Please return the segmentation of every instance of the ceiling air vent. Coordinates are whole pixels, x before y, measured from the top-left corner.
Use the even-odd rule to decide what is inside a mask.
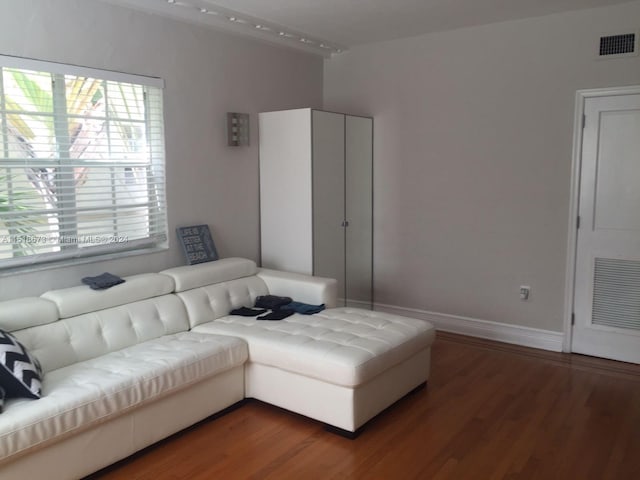
[[[599,58],[607,58],[637,55],[638,45],[638,36],[637,32],[630,33],[604,36],[600,37],[599,50]]]

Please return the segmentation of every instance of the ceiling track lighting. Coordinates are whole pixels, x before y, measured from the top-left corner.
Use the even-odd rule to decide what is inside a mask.
[[[245,25],[251,28],[282,37],[289,40],[294,41],[319,48],[334,53],[341,53],[343,49],[331,45],[326,42],[314,40],[307,37],[272,26],[266,25],[262,22],[253,22],[240,18],[230,11],[226,15],[217,11],[209,10],[208,8],[192,4],[187,2],[175,0],[166,0],[169,5],[190,8],[204,15],[217,16],[235,24]]]

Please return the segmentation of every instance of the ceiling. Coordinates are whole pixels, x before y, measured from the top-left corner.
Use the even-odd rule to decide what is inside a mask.
[[[419,35],[439,31],[593,7],[602,7],[623,3],[630,0],[106,0],[114,3],[181,19],[223,28],[282,44],[329,56],[357,45]]]

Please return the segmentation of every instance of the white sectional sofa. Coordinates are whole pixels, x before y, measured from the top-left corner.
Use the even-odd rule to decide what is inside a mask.
[[[247,398],[255,398],[319,420],[346,434],[355,433],[368,420],[428,379],[434,327],[423,321],[358,309],[332,308],[311,316],[296,314],[278,322],[228,315],[233,308],[253,305],[258,295],[287,295],[303,303],[335,305],[335,280],[258,269],[253,261],[242,259],[227,259],[127,278],[125,283],[100,292],[84,286],[46,292],[42,296],[0,302],[0,328],[10,332],[41,362],[44,373],[42,399],[10,399],[0,417],[0,479],[80,478]]]

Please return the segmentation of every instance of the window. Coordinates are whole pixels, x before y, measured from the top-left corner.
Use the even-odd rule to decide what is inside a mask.
[[[0,269],[162,246],[167,239],[162,101],[162,80],[158,79],[17,58],[0,56]]]

